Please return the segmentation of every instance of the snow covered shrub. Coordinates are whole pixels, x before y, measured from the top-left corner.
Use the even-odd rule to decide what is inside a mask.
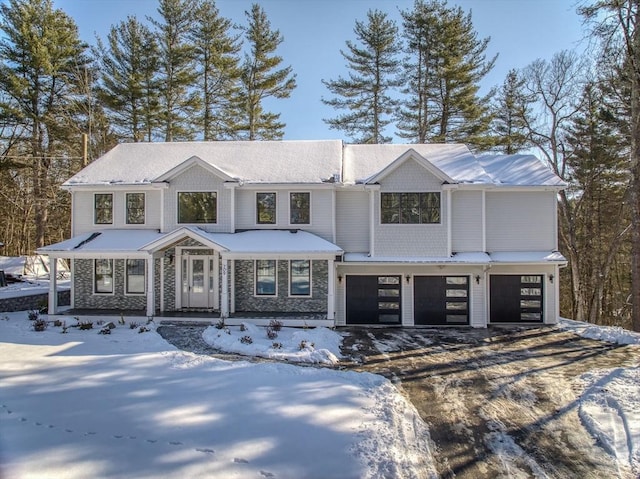
[[[266,332],[267,338],[272,340],[276,338],[277,338],[278,334],[277,331],[270,326],[268,328],[267,326]]]
[[[272,319],[269,323],[269,328],[276,332],[282,331],[281,330],[283,326],[282,322],[278,320]]]
[[[276,349],[277,350],[282,349],[283,346],[282,343],[278,342],[273,342],[272,345],[272,349]]]
[[[111,334],[111,329],[108,327],[103,327],[99,332],[99,334],[107,335]]]
[[[10,319],[8,315],[4,315],[1,319],[7,321]]]
[[[67,327],[66,322],[62,322],[62,329],[61,334],[66,334],[68,331],[68,325]]]
[[[33,324],[33,327],[34,331],[41,332],[46,330],[48,326],[48,322],[43,319],[36,319]]]
[[[220,330],[225,328],[225,322],[224,318],[220,318],[216,324],[215,325],[216,329],[218,329]]]
[[[241,323],[240,327],[240,331],[243,332],[247,331],[247,328],[245,324],[243,323]]]
[[[307,349],[313,350],[315,349],[315,345],[312,341],[310,344],[307,340],[302,340],[299,345],[299,350],[302,350],[300,351]]]
[[[78,324],[78,328],[81,330],[86,330],[93,329],[93,322],[89,321],[85,321],[83,322],[79,322]]]
[[[38,310],[32,310],[28,311],[28,319],[32,321],[35,321],[39,319],[40,313]]]
[[[104,321],[102,320],[98,320],[97,322],[96,320],[96,325],[100,326],[104,325]]]
[[[61,320],[57,319],[53,321],[55,322],[53,323],[55,327],[59,327],[63,326],[63,322]]]
[[[248,335],[246,335],[240,338],[240,342],[244,344],[251,344],[253,343],[253,339]]]
[[[151,330],[149,329],[145,326],[140,326],[140,329],[139,327],[138,333],[150,332],[149,331]]]
[[[129,323],[129,328],[133,330],[133,329],[137,329],[139,325],[135,322],[133,321]]]

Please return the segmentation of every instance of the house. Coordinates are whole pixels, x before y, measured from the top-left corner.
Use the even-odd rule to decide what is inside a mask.
[[[557,272],[567,262],[557,250],[557,192],[567,185],[533,155],[474,155],[466,146],[457,144],[423,144],[347,145],[338,140],[315,141],[139,143],[120,144],[61,185],[72,197],[72,239],[38,249],[39,253],[70,260],[72,274],[71,307],[84,313],[124,310],[149,317],[198,311],[201,318],[256,318],[272,316],[304,318],[308,325],[397,325],[408,326],[465,325],[480,327],[498,323],[556,323],[559,313]],[[56,314],[56,281],[51,281],[49,311]]]

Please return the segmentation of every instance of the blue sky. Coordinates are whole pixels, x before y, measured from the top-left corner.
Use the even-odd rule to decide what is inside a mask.
[[[412,9],[413,0],[263,0],[258,2],[264,7],[273,29],[279,29],[285,39],[278,52],[297,75],[297,88],[289,99],[280,100],[270,105],[272,111],[281,113],[282,119],[286,124],[285,139],[347,139],[342,132],[329,129],[321,119],[334,116],[336,112],[321,103],[321,97],[330,95],[321,82],[322,79],[334,79],[347,72],[340,50],[346,48],[345,41],[354,39],[353,28],[356,20],[365,20],[368,9],[378,9],[385,12],[400,25],[400,11]],[[465,11],[472,11],[473,24],[480,38],[492,37],[486,55],[500,54],[494,68],[482,84],[484,91],[502,83],[509,69],[524,67],[537,58],[550,59],[554,53],[564,49],[585,50],[585,32],[582,19],[575,13],[577,0],[450,0],[448,5],[459,5]],[[94,45],[96,34],[104,38],[111,25],[125,19],[127,15],[136,15],[139,19],[156,15],[157,0],[53,0],[56,7],[62,9],[77,22],[82,39]],[[246,24],[244,14],[256,0],[218,0],[216,4],[222,15],[240,24]]]

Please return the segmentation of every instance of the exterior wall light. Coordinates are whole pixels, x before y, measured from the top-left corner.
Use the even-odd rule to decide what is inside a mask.
[[[476,284],[480,284],[480,281],[481,277],[478,273],[476,276],[475,274],[475,278]]]

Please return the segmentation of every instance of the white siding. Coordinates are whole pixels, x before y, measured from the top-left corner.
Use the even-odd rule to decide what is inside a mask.
[[[555,210],[557,206],[555,192],[487,192],[486,197],[486,219],[487,251],[491,252],[508,251],[550,251],[556,249],[556,219]]]
[[[142,190],[133,188],[129,190],[111,190],[77,191],[73,192],[73,229],[72,234],[73,236],[96,230],[117,229],[159,229],[161,221],[161,192],[157,190]],[[130,225],[126,224],[126,193],[145,193],[145,224]],[[113,195],[113,224],[94,225],[94,197],[95,193],[109,193]]]
[[[482,208],[482,191],[454,191],[452,193],[452,252],[472,252],[483,251],[482,230],[482,223],[483,219]]]
[[[336,194],[336,233],[337,245],[341,247],[345,252],[369,252],[369,221],[370,217],[369,212],[369,197],[370,193],[367,191],[338,191]]]
[[[392,172],[381,181],[380,193],[387,192],[441,192],[441,224],[380,224],[380,194],[375,194],[374,218],[375,256],[396,256],[401,257],[424,256],[446,256],[448,252],[447,223],[447,195],[441,191],[441,180],[437,178],[415,161],[407,161]]]
[[[177,192],[213,191],[217,192],[217,224],[198,224],[197,226],[206,231],[213,232],[231,232],[231,210],[233,189],[224,188],[224,181],[215,175],[199,166],[194,165],[170,181],[170,186],[164,192],[164,211],[165,219],[164,232],[169,232],[184,225],[177,223]]]
[[[236,229],[301,229],[315,234],[329,241],[333,241],[333,220],[332,189],[306,189],[302,186],[289,189],[271,188],[267,186],[262,190],[237,188],[236,193],[235,211],[236,217]],[[311,224],[290,224],[290,192],[310,192],[310,216]],[[256,219],[257,215],[256,208],[256,196],[257,192],[271,193],[276,192],[276,224],[257,224]]]

